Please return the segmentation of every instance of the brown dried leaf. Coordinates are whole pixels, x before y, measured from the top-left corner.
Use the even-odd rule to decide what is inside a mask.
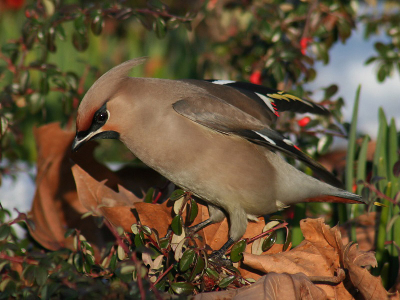
[[[95,247],[104,245],[104,239],[108,235],[105,233],[99,234],[102,230],[98,229],[92,218],[87,218],[81,221],[81,216],[86,210],[81,204],[78,199],[74,181],[70,167],[70,160],[72,156],[70,149],[74,136],[74,132],[61,130],[58,123],[53,123],[34,129],[34,134],[37,145],[38,156],[37,163],[37,167],[36,190],[31,210],[29,216],[35,225],[34,228],[29,228],[31,235],[41,244],[45,247],[51,250],[57,250],[63,247],[67,247],[73,250],[73,243],[72,238],[64,239],[64,234],[68,228],[78,228],[86,238]],[[93,169],[99,170],[100,176],[108,176],[107,169],[96,162],[92,157],[93,146],[87,147],[78,155],[74,155],[74,159],[85,162],[87,164],[91,165]]]
[[[219,292],[203,293],[198,295],[193,299],[198,300],[234,299],[267,299],[271,300],[276,299],[276,300],[307,299],[327,299],[326,293],[320,288],[311,282],[306,275],[301,273],[295,274],[278,274],[272,272],[262,277],[253,284],[236,290],[228,290]]]
[[[83,206],[94,213],[99,216],[103,216],[115,226],[118,227],[118,226],[122,227],[125,231],[130,232],[131,225],[138,222],[132,211],[134,208],[134,203],[142,201],[143,200],[138,198],[128,191],[124,189],[118,193],[114,191],[105,185],[104,182],[98,182],[81,168],[77,165],[73,165],[72,170],[76,183],[79,199]]]
[[[302,221],[300,225],[305,239],[299,246],[289,251],[272,255],[260,255],[244,254],[244,263],[255,269],[261,270],[266,273],[272,272],[293,274],[298,273],[303,273],[308,276],[320,276],[333,277],[340,264],[337,252],[337,245],[332,230],[324,224],[322,219],[314,220],[307,219]],[[321,286],[329,297],[334,297],[339,294],[344,296],[348,296],[340,299],[347,299],[349,295],[342,284],[336,287],[328,286]]]
[[[318,284],[326,293],[328,297],[338,299],[352,299],[356,295],[357,291],[367,298],[371,295],[378,295],[387,294],[382,285],[379,278],[374,277],[365,269],[360,266],[376,266],[376,261],[372,253],[359,251],[355,246],[344,248],[338,227],[330,228],[324,224],[322,219],[310,220],[312,219],[301,220],[300,226],[305,239],[299,246],[289,251],[272,255],[260,255],[244,254],[244,264],[267,273],[272,272],[293,274],[294,273],[303,273],[308,276],[315,276],[318,278],[330,278],[334,277],[340,268],[348,269],[351,268],[352,275],[345,279],[356,288],[348,290],[349,285],[342,282],[336,285]],[[362,289],[360,285],[365,286]]]
[[[382,284],[380,277],[373,277],[368,270],[364,268],[359,268],[362,266],[371,265],[371,261],[374,264],[373,267],[377,267],[377,263],[375,258],[373,252],[363,252],[358,250],[356,244],[349,244],[344,248],[343,255],[343,260],[344,266],[348,271],[349,278],[354,286],[363,297],[365,299],[388,299],[388,294]]]
[[[162,204],[155,204],[140,202],[142,203],[136,203],[135,207],[142,225],[146,225],[157,230],[160,237],[165,236],[170,225],[172,221],[172,213],[171,215],[172,208],[166,201]]]
[[[198,245],[199,247],[203,247],[206,245],[210,246],[211,249],[216,250],[221,248],[227,240],[229,236],[229,225],[226,217],[222,222],[213,224],[208,226],[202,230],[197,233],[202,237],[203,241],[199,240]],[[263,228],[265,225],[264,221],[259,220],[258,222],[249,222],[245,233],[243,238],[251,238],[261,233]],[[208,208],[205,206],[198,203],[198,214],[192,225],[195,225],[208,219],[209,217]],[[251,253],[251,245],[246,245],[246,252]]]
[[[37,167],[36,190],[31,210],[29,215],[35,226],[29,229],[32,236],[45,247],[51,250],[57,250],[63,247],[73,248],[73,238],[63,238],[68,228],[78,228],[95,249],[103,247],[107,241],[114,238],[106,228],[99,229],[94,221],[93,217],[81,218],[82,214],[88,211],[79,201],[75,183],[71,169],[71,159],[97,181],[106,181],[105,185],[111,188],[105,191],[106,197],[102,197],[104,202],[107,206],[133,202],[133,200],[144,196],[150,186],[165,186],[165,180],[153,170],[134,168],[125,168],[115,173],[96,161],[93,156],[93,151],[96,143],[90,142],[76,153],[71,153],[71,146],[76,132],[62,130],[57,122],[33,129],[38,151]],[[103,213],[110,216],[119,209],[102,207]],[[129,188],[135,191],[136,197],[118,184],[129,183]],[[98,190],[88,191],[96,197],[100,196],[104,189],[100,188]],[[86,203],[88,207],[96,207],[97,201]],[[120,194],[119,198],[113,199],[115,194]],[[131,212],[127,210],[125,216],[130,216]],[[119,178],[118,174],[122,174],[124,178]],[[112,191],[119,189],[120,193]],[[117,217],[112,215],[111,220]]]

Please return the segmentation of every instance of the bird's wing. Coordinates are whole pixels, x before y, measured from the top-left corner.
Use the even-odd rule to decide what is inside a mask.
[[[328,171],[324,167],[304,153],[288,139],[245,112],[219,98],[209,95],[202,94],[195,97],[189,97],[178,101],[173,104],[174,110],[181,115],[193,121],[209,128],[213,130],[227,134],[231,134],[239,136],[251,142],[274,150],[278,150],[305,163],[315,171],[316,175],[326,182],[335,186],[341,186],[341,183]]]
[[[279,112],[288,111],[299,113],[310,113],[323,115],[327,115],[331,112],[324,107],[320,105],[304,99],[295,96],[285,92],[246,82],[226,80],[206,80],[209,82],[218,85],[228,86],[237,90],[248,97],[268,107],[276,116],[279,116]]]

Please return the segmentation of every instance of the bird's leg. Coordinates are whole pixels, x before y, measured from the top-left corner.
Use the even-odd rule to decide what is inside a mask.
[[[232,238],[229,238],[227,242],[218,250],[214,251],[209,255],[209,259],[221,265],[227,266],[231,266],[232,265],[232,261],[228,259],[224,259],[223,256],[226,252],[235,242]]]
[[[199,224],[186,228],[186,234],[189,235],[193,234],[204,228],[213,223],[212,219],[210,218],[204,221],[199,223]]]
[[[188,236],[189,235],[195,233],[211,224],[221,222],[225,217],[225,215],[223,211],[218,208],[214,206],[209,204],[208,207],[210,218],[196,225],[186,228],[186,232]]]

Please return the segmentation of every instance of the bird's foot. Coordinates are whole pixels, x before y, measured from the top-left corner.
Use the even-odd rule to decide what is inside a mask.
[[[223,257],[225,252],[220,251],[222,250],[216,250],[218,251],[213,251],[208,257],[209,260],[217,265],[227,267],[232,266],[232,261],[229,259]]]

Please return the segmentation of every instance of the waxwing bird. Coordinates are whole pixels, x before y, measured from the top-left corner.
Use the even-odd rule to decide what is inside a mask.
[[[100,138],[119,139],[143,162],[179,186],[207,202],[210,214],[210,219],[192,227],[193,232],[228,217],[230,225],[229,240],[215,255],[221,256],[232,244],[243,236],[249,219],[275,212],[295,203],[308,202],[364,203],[362,198],[339,188],[340,182],[322,166],[305,154],[288,139],[271,128],[281,112],[286,111],[328,114],[326,108],[283,92],[248,83],[220,80],[203,81],[199,80],[173,80],[149,78],[132,78],[127,75],[132,68],[144,62],[145,58],[137,58],[118,65],[99,78],[88,91],[79,106],[76,125],[76,135],[72,149],[76,150],[87,141]],[[318,180],[298,170],[279,156],[276,151],[281,152],[302,161],[314,171],[323,181]]]

